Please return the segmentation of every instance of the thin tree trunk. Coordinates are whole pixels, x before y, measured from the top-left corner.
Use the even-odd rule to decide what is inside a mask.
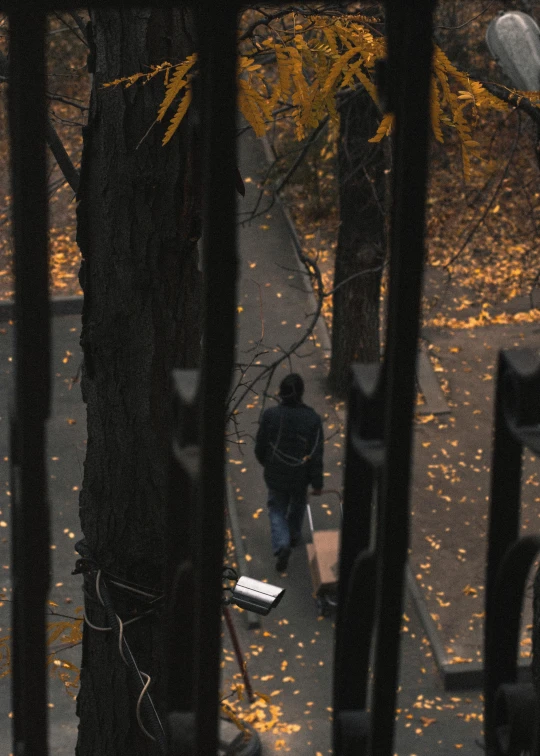
[[[190,19],[186,10],[99,10],[91,11],[94,77],[88,126],[85,130],[78,208],[78,241],[83,258],[80,277],[85,296],[81,340],[84,353],[83,398],[87,404],[88,444],[80,502],[81,527],[89,549],[100,568],[142,586],[160,590],[163,564],[163,528],[168,450],[169,374],[174,366],[194,367],[198,364],[200,339],[199,322],[200,283],[196,246],[199,224],[188,125],[182,127],[166,148],[161,145],[163,129],[159,124],[139,143],[156,116],[164,85],[156,79],[143,86],[103,88],[103,83],[165,61],[178,62],[193,51]],[[80,690],[77,709],[80,720],[77,756],[145,756],[157,753],[155,745],[140,731],[135,714],[137,696],[128,683],[127,670],[111,633],[100,632],[85,626]],[[127,626],[124,632],[140,668],[152,676],[151,694],[160,706],[159,666],[160,624],[158,615]],[[96,626],[108,625],[92,584],[86,584],[86,614]],[[119,591],[112,596],[118,616],[129,619],[142,605]]]
[[[380,117],[376,107],[367,92],[362,90],[340,106],[340,128],[338,152],[340,223],[336,256],[333,302],[332,353],[329,382],[337,396],[345,396],[348,386],[350,365],[354,362],[371,362],[379,359],[379,310],[382,269],[385,253],[384,150],[380,143],[371,143],[367,140],[375,134]]]

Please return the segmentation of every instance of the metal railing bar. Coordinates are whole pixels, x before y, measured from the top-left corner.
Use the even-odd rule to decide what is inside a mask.
[[[194,669],[193,649],[194,641],[194,604],[195,598],[193,552],[195,542],[193,515],[194,503],[198,500],[199,470],[199,449],[197,445],[198,409],[197,389],[199,376],[196,370],[174,370],[171,379],[173,441],[170,460],[168,500],[166,523],[166,554],[165,585],[166,597],[164,616],[164,669],[167,711],[177,716],[180,712],[188,719],[192,730],[194,704],[193,691]],[[170,738],[182,739],[182,727],[178,727],[180,722],[168,720]]]
[[[343,712],[364,710],[367,704],[376,585],[374,547],[372,535],[377,504],[381,463],[383,405],[379,382],[380,365],[354,365],[352,372],[353,378],[348,411],[342,531],[341,539],[334,667],[334,747],[339,754],[345,746]]]
[[[45,13],[20,5],[10,15],[9,64],[9,128],[11,148],[15,287],[15,399],[11,423],[11,460],[13,524],[12,535],[13,612],[13,752],[44,756],[47,752],[47,680],[45,659],[46,647],[46,604],[49,586],[49,522],[45,452],[45,425],[50,403],[50,344],[48,298],[48,204],[46,152],[46,124]]]
[[[237,257],[236,246],[236,199],[234,179],[236,167],[236,101],[237,7],[234,2],[219,3],[206,0],[197,7],[198,43],[201,66],[200,88],[197,93],[201,109],[203,156],[203,266],[204,300],[203,347],[201,374],[200,437],[201,459],[200,497],[196,520],[195,575],[196,584],[195,623],[195,754],[202,756],[217,752],[221,639],[222,593],[226,491],[225,476],[225,427],[227,399],[232,378],[235,350]]]
[[[513,350],[499,353],[499,358],[494,413],[494,437],[492,461],[486,578],[484,645],[485,740],[488,752],[498,752],[495,725],[497,690],[502,683],[516,683],[518,668],[517,649],[524,584],[539,539],[520,539],[522,457],[528,434],[538,443],[538,388],[540,363],[537,357],[527,350]],[[506,603],[500,607],[500,601],[504,598]]]
[[[390,270],[388,326],[385,357],[385,436],[386,458],[382,483],[380,544],[378,549],[377,630],[374,657],[374,682],[372,706],[372,740],[369,752],[381,756],[390,756],[393,752],[393,736],[399,667],[399,642],[402,617],[405,571],[409,539],[409,497],[413,417],[416,385],[415,380],[424,251],[425,203],[428,163],[429,95],[432,52],[432,18],[433,4],[431,0],[414,0],[406,4],[396,0],[386,2],[386,13],[389,59],[389,108],[396,116],[390,238]]]

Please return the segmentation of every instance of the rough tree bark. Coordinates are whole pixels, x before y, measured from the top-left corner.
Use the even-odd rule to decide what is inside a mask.
[[[381,143],[371,143],[367,140],[375,134],[380,118],[376,107],[366,90],[360,90],[351,98],[347,98],[340,107],[340,128],[338,152],[340,222],[336,255],[333,303],[332,352],[329,384],[338,396],[346,396],[349,380],[349,370],[352,362],[371,362],[379,359],[379,313],[382,267],[385,255],[385,202],[384,149]]]
[[[81,342],[84,354],[82,393],[87,406],[88,444],[80,502],[80,516],[83,535],[94,558],[103,569],[139,585],[160,590],[163,562],[163,520],[167,477],[169,397],[168,380],[172,367],[195,367],[198,363],[200,339],[199,321],[200,275],[197,266],[198,206],[189,125],[184,125],[166,147],[161,146],[163,130],[159,124],[140,142],[156,115],[164,86],[155,79],[143,86],[103,88],[102,83],[143,70],[152,63],[178,62],[193,51],[192,23],[187,10],[99,10],[91,11],[92,54],[88,66],[94,74],[89,120],[85,130],[78,208],[78,241],[83,258],[80,277],[84,293],[83,324]],[[77,709],[80,720],[77,756],[148,756],[157,752],[154,744],[140,731],[135,714],[136,697],[128,685],[127,672],[111,634],[84,627],[81,685]],[[125,634],[140,668],[152,676],[151,693],[159,707],[160,616],[154,615],[126,627]],[[86,615],[98,626],[108,625],[92,584],[86,584]],[[119,592],[113,597],[117,614],[126,619],[141,606]]]
[[[532,672],[532,677],[537,697],[540,697],[540,570],[538,570],[535,575],[533,587],[533,620],[532,643],[532,662],[531,666]]]

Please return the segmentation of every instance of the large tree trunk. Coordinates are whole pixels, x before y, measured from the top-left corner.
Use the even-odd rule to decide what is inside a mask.
[[[329,382],[337,396],[345,396],[348,386],[350,365],[354,362],[370,362],[379,360],[379,311],[381,279],[385,250],[384,150],[380,143],[371,143],[367,140],[376,132],[380,117],[375,105],[366,91],[362,90],[340,106],[340,129],[338,151],[340,221],[336,254],[333,304],[332,352]]]
[[[163,566],[164,518],[168,457],[169,373],[174,366],[194,367],[198,364],[200,337],[199,325],[200,277],[197,267],[196,237],[199,226],[188,126],[183,126],[166,147],[161,146],[163,128],[159,124],[139,143],[156,116],[164,85],[156,79],[143,86],[103,88],[102,83],[146,69],[149,65],[165,61],[178,62],[193,51],[190,19],[186,10],[95,10],[91,12],[94,77],[89,120],[85,130],[78,212],[78,241],[83,257],[81,280],[85,295],[81,341],[84,353],[82,393],[87,406],[88,444],[80,503],[81,526],[88,547],[100,568],[137,584],[160,590]],[[129,685],[127,671],[111,633],[100,632],[85,626],[80,690],[77,709],[80,720],[77,756],[144,756],[157,753],[155,745],[140,731],[135,714],[137,696]],[[157,705],[160,701],[159,669],[160,619],[154,615],[126,627],[125,634],[140,668],[152,676],[151,692]],[[107,626],[108,622],[91,583],[86,588],[86,613],[94,625]],[[128,619],[140,605],[119,592],[113,596],[117,615]]]

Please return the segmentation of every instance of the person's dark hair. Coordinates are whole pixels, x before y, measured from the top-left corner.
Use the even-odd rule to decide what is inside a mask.
[[[284,404],[292,404],[301,402],[304,391],[304,382],[301,376],[295,373],[290,373],[281,382],[279,392],[279,396]]]

